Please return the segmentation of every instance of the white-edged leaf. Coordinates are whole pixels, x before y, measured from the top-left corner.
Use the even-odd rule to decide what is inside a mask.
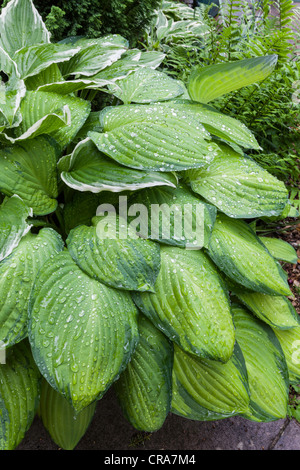
[[[12,58],[16,51],[26,46],[30,46],[38,44],[50,43],[50,34],[47,30],[40,15],[34,5],[33,0],[11,0],[2,10],[0,17],[0,45]]]
[[[146,172],[125,167],[115,162],[99,151],[93,142],[88,138],[79,143],[75,148],[71,156],[67,170],[61,172],[61,179],[70,187],[79,191],[89,191],[95,193],[99,193],[103,191],[121,192],[127,190],[138,190],[146,187],[159,186],[168,186],[175,187],[177,182],[176,176],[172,174],[156,172]]]
[[[22,237],[27,234],[31,227],[26,220],[29,216],[32,216],[32,209],[25,205],[21,198],[15,195],[11,197],[4,199],[0,207],[0,262],[13,251],[13,249],[17,247]]]

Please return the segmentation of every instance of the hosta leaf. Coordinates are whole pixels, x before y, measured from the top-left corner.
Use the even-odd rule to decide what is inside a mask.
[[[280,214],[287,203],[288,197],[288,192],[284,184],[261,167],[253,160],[237,153],[229,147],[223,145],[219,145],[221,150],[218,155],[209,166],[202,169],[192,170],[188,170],[184,175],[185,180],[189,183],[193,191],[199,194],[227,215],[236,218],[254,218],[264,216],[272,216]]]
[[[149,238],[170,245],[178,246],[197,249],[197,248],[208,247],[208,243],[216,216],[216,208],[200,200],[197,196],[190,192],[188,188],[181,184],[175,189],[166,187],[145,189],[136,193],[131,200],[131,203],[137,205],[142,204],[147,210],[148,217],[141,220],[140,233],[143,238]]]
[[[82,270],[94,278],[109,286],[120,289],[144,291],[153,290],[156,278],[160,268],[160,249],[158,245],[151,241],[145,240],[138,238],[134,230],[127,226],[125,219],[121,218],[117,218],[115,214],[110,214],[104,217],[95,217],[93,220],[94,225],[91,227],[81,225],[70,231],[67,241],[68,248],[72,257]]]
[[[19,123],[20,117],[20,112],[19,112],[21,101],[25,95],[26,91],[24,81],[17,76],[13,76],[4,84],[3,89],[4,95],[2,100],[0,102],[0,111],[5,119],[4,125],[13,127]]]
[[[281,239],[274,238],[263,236],[259,237],[261,241],[266,247],[273,257],[279,260],[290,263],[297,264],[298,257],[296,251],[292,245],[285,241]]]
[[[136,429],[149,432],[153,432],[161,428],[170,410],[172,394],[172,376],[173,354],[173,347],[170,341],[144,316],[140,314],[138,323],[140,338],[138,344],[127,367],[118,380],[114,385],[121,408],[126,418]]]
[[[51,129],[49,133],[58,143],[63,150],[68,145],[84,123],[90,112],[90,104],[89,102],[73,96],[64,96],[54,93],[28,91],[21,104],[21,111],[23,118],[22,122],[16,132],[16,137],[18,137],[26,132],[40,120],[51,114],[57,114],[57,111],[67,107],[70,111],[70,120],[68,125],[64,125],[62,129],[54,130]]]
[[[255,83],[263,80],[271,74],[274,69],[277,62],[277,55],[269,55],[264,56],[211,65],[204,67],[195,67],[192,71],[189,79],[188,88],[191,98],[195,101],[203,103],[207,103],[227,93]]]
[[[32,357],[29,345],[24,341],[6,351],[6,363],[0,365],[0,450],[14,450],[22,440],[33,421],[38,405],[40,393],[40,374]]]
[[[284,354],[288,369],[289,379],[290,384],[296,385],[300,383],[300,326],[292,329],[286,330],[279,330],[276,328],[272,328],[280,344]]]
[[[89,191],[94,193],[98,193],[104,191],[120,192],[126,190],[137,190],[142,188],[163,185],[175,187],[177,182],[176,177],[171,174],[156,172],[145,172],[125,167],[115,162],[99,151],[93,142],[88,138],[76,145],[72,154],[68,170],[61,173],[62,180],[70,187],[79,191]]]
[[[64,397],[50,386],[46,380],[43,380],[42,383],[40,404],[39,405],[39,412],[44,426],[47,430],[53,441],[61,448],[65,450],[73,450],[79,442],[86,432],[94,416],[97,403],[96,401],[78,413],[75,412],[73,408]]]
[[[193,102],[189,100],[181,98],[167,102],[161,103],[161,106],[172,108],[175,113],[183,113],[191,119],[196,119],[210,134],[228,142],[240,145],[242,148],[260,149],[260,147],[252,132],[239,120],[226,115],[211,106]]]
[[[42,85],[37,88],[37,91],[50,92],[56,93],[62,95],[74,93],[80,90],[89,89],[98,89],[100,90],[113,82],[107,80],[103,80],[97,79],[99,80],[87,79],[77,79],[75,80],[59,81],[48,84]]]
[[[110,288],[84,274],[72,259],[69,252],[65,251],[58,254],[55,259],[45,263],[33,288],[29,312],[30,316],[28,326],[29,336],[34,358],[42,374],[53,388],[63,395],[78,413],[101,397],[125,368],[136,345],[138,337],[136,317],[137,312],[129,293]]]
[[[236,292],[237,298],[253,313],[261,320],[273,327],[277,329],[288,329],[300,326],[300,318],[289,299],[283,296],[277,296],[256,292],[247,291],[243,288]]]
[[[173,384],[171,411],[175,414],[192,420],[209,421],[221,419],[236,415],[247,410],[249,402],[249,393],[247,379],[247,374],[243,357],[237,344],[236,343],[233,355],[225,364],[215,361],[207,359],[201,359],[191,355],[184,351],[175,344],[174,349]]]
[[[47,30],[42,20],[42,19],[34,5],[32,0],[11,0],[2,10],[0,18],[0,45],[12,58],[16,51],[26,46],[28,46],[45,43],[50,43],[50,34]]]
[[[289,296],[291,293],[287,281],[287,276],[277,261],[273,258],[247,223],[240,219],[232,219],[221,213],[219,213],[215,222],[209,245],[209,254],[216,265],[231,279],[237,282],[247,288],[254,291],[274,295],[284,295]]]
[[[124,105],[113,108],[107,108],[100,114],[100,122],[103,126],[103,133],[89,132],[88,135],[101,151],[123,165],[138,169],[161,171],[174,171],[201,167],[208,164],[214,157],[218,148],[216,144],[207,141],[210,137],[201,124],[195,117],[186,115],[183,110],[176,112],[170,107],[166,107],[160,104],[151,105]]]
[[[159,71],[147,68],[142,68],[134,72],[125,78],[108,87],[110,92],[123,101],[124,104],[137,103],[149,103],[157,101],[163,101],[172,99],[184,94],[184,89],[180,86],[178,82],[164,73]]]
[[[32,91],[36,90],[41,87],[45,85],[51,84],[57,82],[64,81],[60,71],[57,63],[54,63],[43,70],[36,75],[28,77],[25,81],[27,90]]]
[[[20,341],[27,336],[28,306],[30,293],[36,277],[40,269],[45,261],[51,258],[63,249],[63,242],[59,235],[52,229],[48,228],[42,228],[38,235],[30,233],[23,237],[19,244],[8,257],[3,260],[0,264],[0,340],[7,345],[10,346]]]
[[[234,305],[232,309],[236,333],[237,342],[241,348],[245,361],[247,370],[250,393],[250,399],[249,410],[242,414],[245,418],[256,421],[272,421],[286,417],[288,401],[288,373],[286,363],[282,349],[271,327],[257,319],[244,309],[238,305]]]
[[[207,256],[200,250],[192,251],[176,247],[169,247],[161,246],[161,268],[155,284],[155,293],[134,293],[133,298],[136,304],[145,315],[167,336],[187,352],[200,356],[224,362],[228,361],[233,352],[234,342],[234,329],[229,304],[228,296],[221,279],[213,264]]]
[[[40,119],[31,126],[23,133],[16,137],[12,137],[8,134],[4,132],[4,136],[8,143],[16,143],[24,140],[31,139],[43,134],[50,134],[54,133],[64,127],[68,127],[71,123],[71,119],[70,110],[67,105],[59,109],[58,109],[56,113],[52,113],[48,114]],[[18,131],[14,132],[18,134]]]
[[[31,226],[27,223],[26,219],[32,215],[32,210],[26,206],[22,199],[15,195],[4,200],[0,207],[0,261],[1,261],[12,252],[14,248],[18,245],[22,237],[30,230]]]
[[[57,170],[56,166],[58,150],[54,141],[47,136],[40,136],[35,139],[28,140],[13,146],[0,149],[0,191],[9,196],[16,194],[22,198],[26,205],[32,208],[34,215],[44,215],[53,212],[57,206]]]
[[[22,79],[26,79],[29,77],[36,75],[51,65],[57,63],[67,61],[79,51],[79,48],[69,48],[67,45],[49,43],[47,44],[40,44],[32,46],[26,46],[16,52],[14,56],[14,61],[16,62],[18,71]]]
[[[61,64],[61,70],[64,77],[71,75],[93,76],[110,65],[118,60],[127,49],[127,45],[123,44],[114,44],[109,42],[97,44],[84,43],[77,41],[74,46],[80,46],[81,50],[65,64]]]

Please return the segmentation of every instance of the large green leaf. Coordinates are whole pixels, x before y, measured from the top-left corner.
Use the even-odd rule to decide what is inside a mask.
[[[90,112],[90,104],[89,102],[73,96],[64,96],[54,93],[41,92],[37,91],[27,91],[26,95],[21,104],[22,122],[15,132],[15,137],[19,137],[26,132],[39,121],[52,114],[56,114],[60,110],[68,108],[70,113],[70,120],[62,128],[57,130],[50,128],[48,133],[56,140],[63,150],[72,140],[86,120]]]
[[[149,432],[153,432],[161,428],[170,410],[172,394],[172,376],[173,354],[173,347],[170,341],[143,315],[139,315],[139,330],[140,338],[137,346],[126,369],[121,375],[119,379],[114,385],[121,408],[126,418],[136,429]]]
[[[241,288],[235,293],[240,302],[244,304],[249,310],[261,320],[273,327],[277,329],[284,329],[284,330],[300,326],[300,318],[289,299],[283,296],[278,296],[270,295],[258,292],[247,291],[245,288]]]
[[[24,81],[20,79],[18,75],[13,74],[10,78],[6,83],[2,84],[3,93],[3,97],[0,101],[0,116],[2,117],[2,121],[3,127],[8,126],[14,126],[18,125],[21,120],[20,109],[21,100],[24,98],[26,91]]]
[[[138,192],[131,198],[130,203],[138,208],[140,203],[147,211],[148,216],[141,220],[140,233],[143,238],[149,238],[165,244],[197,249],[197,248],[208,247],[208,243],[216,216],[216,208],[209,204],[204,203],[201,199],[189,191],[190,190],[181,183],[177,188],[148,188]]]
[[[234,416],[247,410],[249,403],[249,393],[247,379],[247,374],[243,356],[238,345],[236,344],[232,358],[224,364],[219,362],[207,359],[200,359],[185,352],[175,344],[174,351],[173,384],[171,412],[183,417],[194,420],[207,421],[222,419]]]
[[[232,354],[235,340],[234,330],[227,292],[218,273],[210,259],[200,250],[192,251],[181,248],[161,246],[161,268],[155,284],[155,293],[134,293],[133,298],[136,304],[141,310],[160,330],[187,352],[200,356],[224,362],[228,361]]]
[[[138,333],[136,317],[137,312],[129,293],[110,288],[84,274],[72,259],[68,251],[60,252],[52,261],[45,263],[33,287],[29,311],[30,315],[28,327],[30,341],[34,358],[42,374],[54,389],[63,395],[78,413],[102,396],[125,368],[136,345],[138,338]]]
[[[286,330],[279,330],[276,328],[272,328],[278,340],[279,341],[285,357],[288,369],[289,379],[290,384],[296,385],[300,383],[300,326],[292,329]]]
[[[35,139],[28,140],[13,146],[0,149],[0,191],[9,196],[16,194],[21,197],[26,204],[31,207],[35,215],[44,215],[53,212],[57,206],[57,170],[56,165],[58,153],[58,149],[56,144],[52,139],[47,136],[40,136]]]
[[[291,292],[287,282],[287,276],[280,265],[270,254],[248,224],[244,221],[240,219],[232,219],[221,213],[219,213],[215,222],[209,245],[209,254],[217,266],[231,279],[251,290],[267,294],[289,296]]]
[[[53,229],[48,228],[44,228],[37,234],[28,233],[20,242],[13,252],[0,263],[0,340],[8,346],[10,346],[20,341],[27,336],[28,306],[31,290],[37,275],[44,263],[63,249],[63,242],[61,238]]]
[[[232,308],[237,341],[242,351],[245,361],[247,370],[250,393],[250,397],[249,410],[242,414],[246,418],[255,421],[263,421],[267,422],[283,418],[287,416],[288,394],[289,390],[287,366],[283,352],[279,342],[271,327],[257,319],[242,307],[236,304]]]
[[[39,413],[44,426],[55,443],[61,448],[65,450],[73,450],[79,442],[87,430],[94,416],[97,402],[91,404],[80,412],[76,413],[74,409],[64,397],[50,386],[48,382],[43,378],[41,390],[41,397],[39,407]]]
[[[260,149],[260,147],[252,132],[240,121],[223,113],[211,106],[194,102],[183,98],[179,98],[174,100],[168,101],[160,104],[165,108],[172,108],[173,112],[181,114],[183,111],[188,119],[195,119],[212,135],[218,138],[234,144],[235,148],[239,144],[242,148]]]
[[[6,364],[0,364],[0,450],[14,450],[22,440],[33,421],[38,406],[40,393],[40,374],[32,357],[29,345],[24,341],[6,351]]]
[[[242,156],[229,147],[224,145],[219,145],[221,150],[210,165],[202,169],[192,170],[185,172],[184,177],[194,191],[200,195],[230,217],[239,218],[254,218],[264,216],[270,216],[279,215],[284,208],[288,200],[288,192],[283,182],[282,182],[261,167],[253,160],[246,156]]]
[[[30,46],[38,44],[50,43],[50,34],[47,30],[42,20],[42,19],[34,5],[32,0],[11,0],[2,10],[0,18],[0,45],[12,58],[15,52],[26,46]]]
[[[218,148],[216,144],[209,142],[210,136],[196,117],[185,113],[184,108],[180,110],[174,109],[170,106],[166,107],[162,104],[146,105],[124,105],[112,108],[107,107],[100,115],[100,119],[103,129],[103,133],[91,132],[87,133],[100,150],[121,164],[137,169],[161,171],[174,171],[201,167],[208,164],[214,157]]]
[[[293,246],[287,242],[279,238],[275,238],[263,236],[259,236],[260,240],[266,247],[273,257],[281,261],[296,264],[298,259],[297,253]]]
[[[112,287],[120,289],[143,291],[153,290],[154,286],[160,267],[160,247],[154,242],[137,237],[136,233],[131,227],[126,225],[126,220],[121,217],[116,217],[116,214],[109,214],[104,217],[95,217],[93,220],[93,226],[89,227],[84,225],[79,226],[70,231],[67,241],[68,248],[71,255],[80,268],[92,277]]]
[[[136,190],[147,187],[158,186],[170,186],[175,187],[177,182],[175,175],[166,173],[154,172],[146,172],[125,167],[115,162],[99,151],[94,143],[88,138],[79,143],[75,148],[73,152],[67,169],[61,173],[61,177],[65,184],[74,189],[80,191],[87,191],[97,193],[104,191],[120,192],[127,190]]]
[[[109,91],[112,93],[126,104],[135,103],[149,103],[157,101],[163,101],[173,99],[183,94],[184,90],[175,79],[162,72],[148,68],[141,68],[123,79],[118,81],[112,85],[109,85]]]
[[[18,245],[22,237],[29,231],[31,227],[27,222],[27,218],[32,215],[32,210],[26,206],[22,199],[15,195],[4,200],[0,207],[0,261],[1,261],[12,252],[14,248]]]
[[[277,55],[269,55],[247,59],[239,60],[232,62],[228,62],[202,67],[195,67],[192,71],[189,79],[188,90],[190,95],[193,100],[203,103],[207,103],[225,94],[239,89],[263,80],[271,74],[274,69],[277,62]]]
[[[57,63],[55,63],[50,65],[44,69],[36,75],[28,77],[25,81],[27,90],[30,91],[35,91],[44,86],[56,82],[64,81],[60,71]]]
[[[53,64],[67,61],[81,49],[75,47],[71,48],[68,45],[48,43],[49,44],[40,44],[32,46],[26,46],[16,52],[14,56],[14,60],[21,78],[25,80],[29,77],[36,75]]]

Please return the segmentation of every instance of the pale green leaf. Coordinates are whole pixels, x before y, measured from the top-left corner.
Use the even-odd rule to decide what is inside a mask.
[[[193,100],[203,103],[207,103],[227,93],[237,90],[241,88],[261,81],[268,77],[273,71],[277,62],[277,55],[271,55],[258,57],[217,64],[201,67],[196,66],[192,71],[189,79],[188,90],[190,95]]]
[[[287,242],[281,239],[263,236],[259,237],[261,241],[266,247],[273,257],[277,259],[288,263],[297,264],[298,257],[297,253],[293,246]]]
[[[284,354],[288,369],[289,376],[289,380],[290,384],[298,385],[300,382],[300,327],[296,327],[288,330],[279,330],[276,328],[272,328],[277,338],[280,343],[282,350]]]

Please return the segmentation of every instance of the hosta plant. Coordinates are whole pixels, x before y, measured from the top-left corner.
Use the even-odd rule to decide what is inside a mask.
[[[2,11],[0,18],[1,99],[0,205],[0,448],[16,449],[37,412],[52,438],[60,447],[73,450],[90,424],[98,402],[112,386],[125,416],[135,429],[153,432],[160,428],[170,412],[192,420],[215,420],[238,415],[253,421],[271,421],[287,416],[289,384],[300,381],[300,367],[295,348],[299,343],[300,321],[288,298],[291,294],[281,260],[296,262],[293,248],[257,235],[251,222],[259,217],[279,217],[289,204],[286,186],[248,157],[247,151],[260,148],[252,133],[238,121],[215,110],[213,100],[230,91],[264,79],[274,70],[276,55],[195,70],[188,83],[181,83],[156,69],[164,58],[161,53],[145,53],[128,47],[127,41],[117,34],[96,39],[70,38],[55,44],[31,0],[12,0]],[[112,105],[95,110],[98,95],[107,95]]]

